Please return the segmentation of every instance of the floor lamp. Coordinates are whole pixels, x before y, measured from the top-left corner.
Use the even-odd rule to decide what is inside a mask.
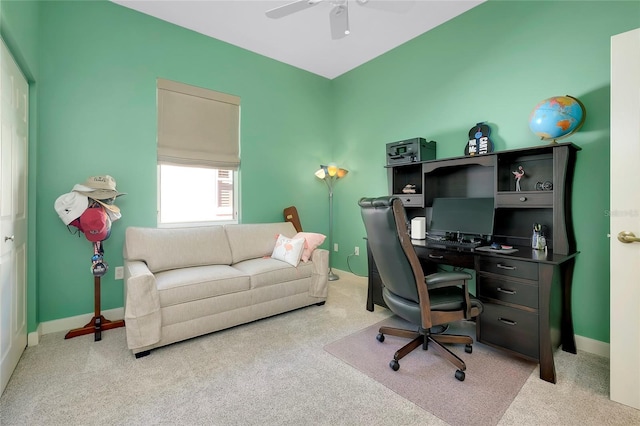
[[[333,248],[333,188],[337,180],[345,176],[348,172],[347,170],[340,168],[333,164],[327,165],[329,166],[321,165],[319,170],[315,172],[316,177],[323,180],[326,183],[329,190],[329,264],[328,281],[334,281],[340,278],[332,272],[331,263]]]

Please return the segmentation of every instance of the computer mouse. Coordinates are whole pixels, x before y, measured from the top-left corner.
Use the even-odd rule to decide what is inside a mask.
[[[491,244],[490,248],[496,250],[497,250],[501,249],[501,245],[497,243],[495,243],[495,242]]]

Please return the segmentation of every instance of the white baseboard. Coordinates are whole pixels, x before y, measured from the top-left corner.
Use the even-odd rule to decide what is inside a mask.
[[[42,335],[42,324],[39,324],[35,332],[28,333],[27,340],[27,346],[31,347],[39,344],[39,340]]]
[[[587,352],[608,358],[610,357],[610,344],[582,336],[578,335],[575,335],[576,345],[577,349],[582,351]]]
[[[94,313],[85,314],[66,318],[39,323],[37,330],[28,334],[28,346],[34,346],[38,344],[39,340],[42,335],[65,331],[83,327],[90,322],[94,315]],[[124,307],[112,309],[100,312],[104,317],[112,321],[124,318]]]

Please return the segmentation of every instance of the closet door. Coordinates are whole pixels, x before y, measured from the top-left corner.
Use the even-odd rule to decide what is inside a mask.
[[[0,39],[0,226],[0,393],[3,391],[27,343],[26,303],[27,185],[28,144],[28,84],[4,43]]]
[[[640,288],[638,284],[640,280],[640,242],[621,242],[618,238],[619,232],[632,232],[640,239],[640,195],[637,171],[640,164],[640,29],[613,36],[611,43],[611,107],[610,178],[610,320],[610,398],[614,401],[640,409]]]

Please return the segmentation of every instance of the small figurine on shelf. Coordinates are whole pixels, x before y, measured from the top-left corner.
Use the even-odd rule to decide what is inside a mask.
[[[515,191],[519,192],[521,191],[520,182],[521,178],[525,175],[525,172],[522,166],[518,166],[518,170],[512,172],[514,175],[516,180]]]
[[[416,185],[411,184],[407,184],[402,190],[403,193],[408,194],[415,194],[416,192]]]

